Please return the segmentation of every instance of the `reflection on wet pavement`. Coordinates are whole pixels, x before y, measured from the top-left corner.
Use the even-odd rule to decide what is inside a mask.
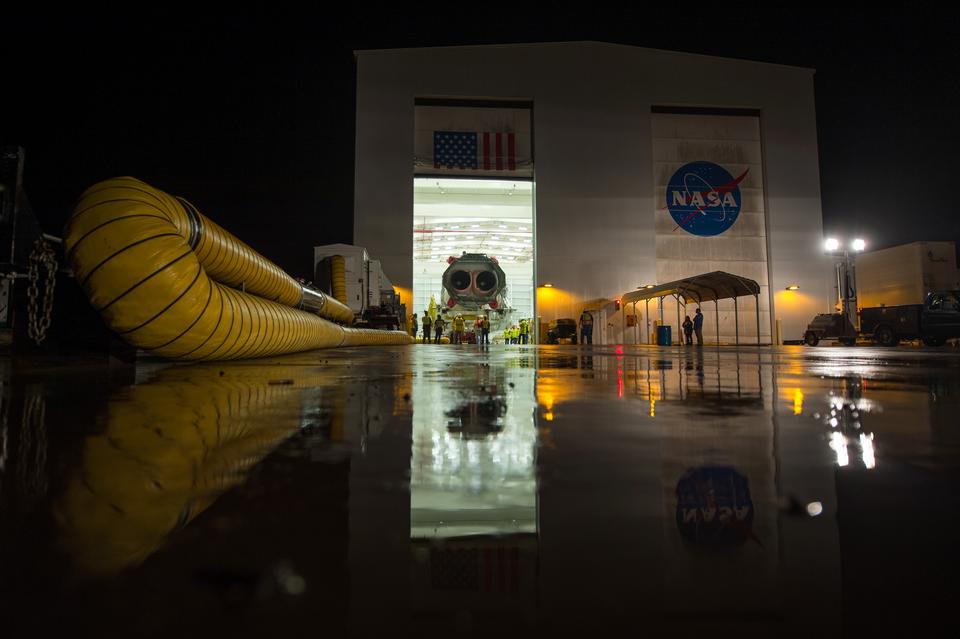
[[[865,636],[885,631],[914,632],[917,617],[928,627],[947,626],[958,507],[960,356],[892,349],[533,347],[427,347],[348,349],[229,364],[142,365],[135,370],[72,367],[4,369],[0,434],[0,579],[4,634],[65,631],[111,636],[246,636],[314,632],[335,636],[541,634],[564,635],[623,629],[639,634],[769,636]]]

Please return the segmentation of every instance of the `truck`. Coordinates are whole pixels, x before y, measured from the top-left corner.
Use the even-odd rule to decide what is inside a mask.
[[[868,338],[883,346],[895,346],[902,340],[920,339],[926,346],[935,347],[943,345],[948,339],[960,338],[960,290],[933,291],[926,295],[922,304],[910,304],[862,308],[859,312],[859,331],[840,313],[819,315],[808,325],[803,341],[810,346],[814,346],[824,339],[837,339],[842,345],[855,345],[858,336]]]
[[[860,335],[871,337],[877,343],[884,346],[894,346],[902,340],[919,339],[927,346],[934,347],[943,345],[947,339],[960,338],[960,290],[930,292],[925,298],[922,304],[913,304],[865,308],[860,311]]]

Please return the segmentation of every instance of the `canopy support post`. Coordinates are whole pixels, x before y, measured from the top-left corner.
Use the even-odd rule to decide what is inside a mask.
[[[719,329],[719,318],[718,301],[719,300],[715,299],[715,311],[716,331],[716,335],[717,345],[721,344],[720,343],[719,334],[720,336]]]
[[[646,322],[647,344],[651,344],[650,320],[649,319],[649,298],[645,300],[646,313],[645,314]]]
[[[677,327],[678,329],[677,334],[678,338],[682,334],[682,330],[680,316],[680,296],[678,293],[676,296],[677,322]]]
[[[757,345],[760,346],[760,318],[759,299],[759,295],[755,294],[756,319],[757,335]]]
[[[735,325],[736,345],[740,346],[739,345],[739,339],[738,316],[738,307],[737,298],[736,296],[733,298],[735,310]]]

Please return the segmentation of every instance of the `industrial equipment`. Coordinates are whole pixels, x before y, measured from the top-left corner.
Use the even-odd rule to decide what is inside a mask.
[[[372,344],[409,344],[411,337],[399,331],[373,331],[345,326],[353,322],[354,314],[344,303],[302,284],[201,213],[185,199],[175,197],[132,177],[108,179],[89,188],[80,198],[64,232],[65,255],[83,292],[109,328],[132,346],[166,358],[188,360],[214,360],[252,358],[330,347]]]
[[[354,315],[354,325],[360,327],[391,330],[401,329],[406,330],[406,308],[392,284],[383,272],[380,261],[371,258],[364,247],[344,244],[331,244],[314,247],[315,279],[312,286],[325,293],[331,295],[350,308]]]

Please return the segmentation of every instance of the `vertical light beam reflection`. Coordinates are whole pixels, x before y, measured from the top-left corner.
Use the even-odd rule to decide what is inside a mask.
[[[847,466],[849,463],[849,457],[847,449],[847,444],[845,436],[841,432],[833,431],[830,436],[830,448],[834,450],[836,454],[838,466],[843,467]]]
[[[803,405],[804,394],[798,387],[794,392],[793,399],[794,403],[793,410],[793,415],[802,415]]]
[[[868,434],[861,433],[859,437],[862,454],[862,460],[866,469],[872,469],[876,466],[876,462],[873,441],[873,433]]]
[[[535,451],[537,439],[536,416],[535,369],[507,366],[498,361],[487,366],[462,367],[448,377],[445,384],[421,375],[412,379],[412,437],[410,495],[410,539],[458,539],[481,535],[511,535],[535,533],[537,528]],[[545,389],[543,401],[547,414],[556,402],[552,391]],[[432,362],[424,359],[424,367],[432,367]]]

